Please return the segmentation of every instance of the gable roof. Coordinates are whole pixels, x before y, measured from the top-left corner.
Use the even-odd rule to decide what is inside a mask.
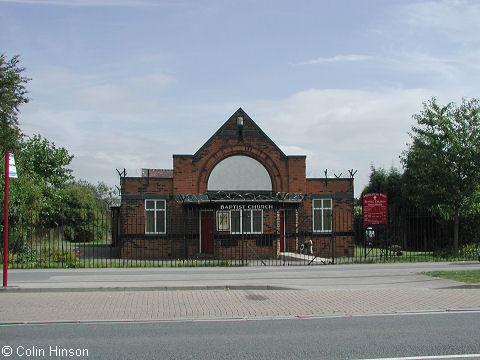
[[[285,153],[272,141],[244,110],[240,107],[237,111],[233,113],[229,119],[214,133],[206,143],[200,147],[194,155],[194,157],[197,157],[215,138],[221,136],[223,132],[224,134],[230,130],[227,130],[228,125],[235,121],[236,124],[236,120],[240,115],[244,120],[244,127],[248,123],[268,142],[282,155],[280,156],[286,157]],[[248,131],[247,129],[245,136],[248,136]]]

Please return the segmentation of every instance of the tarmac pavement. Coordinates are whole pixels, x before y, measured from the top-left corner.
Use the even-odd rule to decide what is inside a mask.
[[[343,265],[286,267],[184,268],[166,268],[39,270],[9,270],[9,287],[0,289],[0,323],[7,324],[14,323],[100,321],[151,321],[174,320],[274,318],[326,316],[444,311],[480,311],[480,286],[465,284],[449,280],[428,277],[418,273],[439,270],[463,270],[480,269],[480,262],[463,262],[459,263],[419,263]]]

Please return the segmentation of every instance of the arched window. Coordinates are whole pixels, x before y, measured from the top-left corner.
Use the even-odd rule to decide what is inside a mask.
[[[251,157],[239,155],[235,155],[224,159],[218,163],[212,171],[208,180],[207,186],[207,190],[214,191],[222,190],[227,191],[272,191],[272,183],[269,174],[263,165],[259,162]]]

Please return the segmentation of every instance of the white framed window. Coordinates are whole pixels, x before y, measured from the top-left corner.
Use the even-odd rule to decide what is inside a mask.
[[[332,199],[313,199],[313,232],[332,232]]]
[[[231,210],[230,215],[230,229],[232,234],[263,234],[263,210],[248,210]]]
[[[221,210],[222,211],[217,211],[217,231],[223,231],[227,232],[230,231],[230,213],[229,211]]]
[[[145,200],[145,234],[166,234],[166,200]]]

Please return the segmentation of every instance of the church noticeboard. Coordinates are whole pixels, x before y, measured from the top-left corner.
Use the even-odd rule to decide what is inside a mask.
[[[371,225],[377,225],[381,224],[386,225],[387,223],[387,193],[367,193],[363,195],[363,208],[364,226]]]

